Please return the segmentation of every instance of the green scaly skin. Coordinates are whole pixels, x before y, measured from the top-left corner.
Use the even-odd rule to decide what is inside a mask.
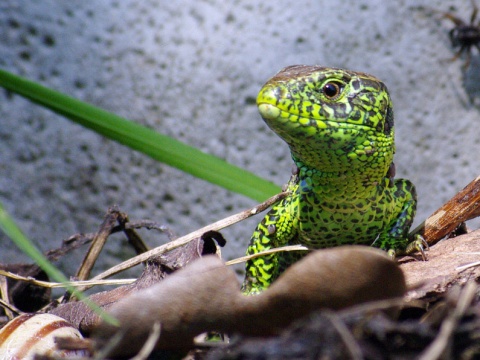
[[[247,255],[282,246],[300,244],[315,249],[351,244],[371,245],[387,250],[391,256],[419,251],[423,252],[424,241],[420,237],[409,243],[407,236],[416,211],[416,195],[414,186],[409,180],[393,179],[394,133],[393,108],[386,86],[378,79],[368,74],[332,68],[299,65],[285,68],[267,82],[261,90],[257,98],[257,104],[262,117],[269,127],[289,145],[294,163],[298,169],[288,185],[290,195],[273,206],[254,232],[247,251]],[[248,294],[255,294],[265,289],[291,264],[303,256],[306,252],[281,252],[255,258],[247,262],[245,280],[241,289]]]

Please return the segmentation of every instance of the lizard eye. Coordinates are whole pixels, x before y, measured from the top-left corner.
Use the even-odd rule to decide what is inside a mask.
[[[342,89],[341,85],[337,82],[328,82],[323,86],[322,91],[325,96],[330,99],[334,99],[340,94]]]

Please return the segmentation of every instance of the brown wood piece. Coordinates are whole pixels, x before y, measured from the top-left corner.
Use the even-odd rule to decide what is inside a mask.
[[[408,237],[412,237],[417,234],[422,235],[429,245],[432,245],[451,233],[464,222],[480,216],[480,175],[430,216],[421,224],[415,229],[411,233]]]
[[[435,299],[440,297],[455,285],[461,285],[470,280],[474,280],[478,281],[480,278],[480,257],[480,229],[469,233],[441,241],[431,248],[428,254],[428,261],[416,261],[411,258],[406,257],[399,260],[400,267],[405,275],[407,286],[411,289],[408,293],[408,299],[421,299],[425,297]],[[467,266],[476,264],[476,266]]]

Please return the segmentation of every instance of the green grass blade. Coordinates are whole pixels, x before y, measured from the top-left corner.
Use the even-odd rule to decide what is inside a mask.
[[[280,191],[278,186],[245,170],[228,163],[220,158],[204,153],[193,147],[124,118],[28,80],[0,69],[0,86],[14,93],[18,94],[100,134],[147,155],[157,160],[195,176],[237,193],[242,194],[258,201],[262,201]]]
[[[62,283],[68,283],[69,279],[64,274],[48,261],[48,260],[35,246],[23,233],[3,207],[2,203],[0,203],[0,228],[17,246],[21,251],[27,255],[48,274],[49,278]],[[116,319],[106,313],[75,288],[76,287],[66,284],[64,286],[78,298],[86,302],[87,305],[104,319],[112,324],[116,324],[118,323]]]

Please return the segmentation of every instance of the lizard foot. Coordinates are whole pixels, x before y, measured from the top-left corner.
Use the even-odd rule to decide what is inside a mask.
[[[387,252],[390,257],[394,259],[399,255],[408,255],[412,254],[416,252],[420,252],[422,257],[422,261],[427,261],[427,257],[425,251],[429,251],[429,246],[425,239],[420,235],[414,235],[414,240],[411,241],[403,251],[394,249],[389,249]]]
[[[426,261],[427,259],[426,253],[424,252],[429,250],[429,246],[425,239],[420,235],[418,234],[414,236],[414,240],[410,242],[407,246],[405,250],[405,254],[411,254],[415,252],[420,252],[422,257],[423,261]]]

